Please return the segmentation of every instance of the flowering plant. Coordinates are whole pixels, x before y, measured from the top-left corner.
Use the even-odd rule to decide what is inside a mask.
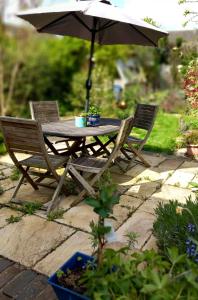
[[[187,72],[184,79],[184,88],[186,96],[192,109],[197,109],[198,107],[198,60],[194,60],[192,61],[191,61],[188,67]]]

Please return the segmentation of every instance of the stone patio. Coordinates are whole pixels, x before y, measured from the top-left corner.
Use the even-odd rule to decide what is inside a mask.
[[[75,194],[68,197],[62,196],[62,200],[59,206],[64,210],[63,218],[52,221],[48,221],[44,211],[38,211],[33,215],[25,215],[18,211],[11,209],[9,200],[17,181],[11,180],[10,175],[12,172],[12,164],[8,156],[0,157],[0,186],[4,191],[0,198],[0,255],[32,269],[45,275],[49,275],[54,272],[77,250],[90,254],[92,253],[89,224],[92,220],[97,221],[97,216],[90,207],[83,202],[71,208],[71,205],[76,198]],[[151,163],[151,168],[146,168],[139,164],[135,165],[125,174],[121,174],[117,167],[112,167],[111,172],[113,179],[118,185],[118,189],[121,195],[120,203],[114,207],[114,215],[117,220],[112,222],[116,232],[117,242],[126,243],[126,233],[133,231],[138,233],[137,249],[147,249],[156,248],[156,243],[151,231],[153,222],[155,218],[154,210],[159,202],[165,203],[176,198],[181,203],[186,202],[186,197],[190,196],[195,200],[195,194],[190,187],[190,182],[198,182],[198,163],[193,160],[185,159],[184,157],[170,156],[158,154],[146,153],[145,157]],[[49,201],[53,191],[49,189],[43,188],[36,192],[28,185],[24,184],[18,196],[19,199],[34,202],[40,202],[44,203]],[[9,224],[7,220],[11,215],[21,217],[19,222]]]

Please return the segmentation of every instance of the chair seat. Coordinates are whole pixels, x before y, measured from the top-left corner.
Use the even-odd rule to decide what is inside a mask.
[[[39,168],[44,169],[48,169],[48,167],[45,160],[42,156],[35,155],[19,162],[21,165],[31,167]],[[57,155],[48,155],[49,158],[53,168],[56,169],[64,165],[68,161],[68,157],[65,157]]]
[[[132,143],[141,144],[144,140],[145,139],[141,139],[133,136],[130,136],[128,137],[126,142],[128,143]]]
[[[103,167],[107,161],[108,160],[104,158],[86,157],[80,157],[69,163],[76,168],[75,169],[82,171],[94,173],[98,173]]]

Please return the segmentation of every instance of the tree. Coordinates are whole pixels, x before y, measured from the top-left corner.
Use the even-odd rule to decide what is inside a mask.
[[[13,65],[10,72],[9,81],[9,85],[6,90],[5,77],[5,67],[4,65],[6,60],[6,56],[7,56],[5,52],[6,44],[10,42],[10,38],[7,36],[6,27],[4,23],[4,16],[6,8],[8,4],[8,1],[4,0],[0,0],[0,113],[1,115],[5,115],[9,106],[13,96],[16,79],[21,66],[22,62],[23,55],[18,51],[16,46],[16,53],[15,60],[13,60]],[[18,4],[19,8],[27,8],[34,7],[38,6],[41,2],[41,0],[18,0]]]
[[[192,23],[198,24],[198,11],[196,11],[193,9],[191,10],[187,9],[186,11],[185,9],[184,16],[188,18],[186,22],[185,21],[184,26],[185,26],[190,22],[194,22]],[[191,4],[195,4],[197,3],[198,5],[198,0],[179,0],[179,4],[187,4],[187,3]]]

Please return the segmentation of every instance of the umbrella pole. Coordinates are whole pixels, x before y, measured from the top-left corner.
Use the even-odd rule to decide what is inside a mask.
[[[92,86],[92,81],[91,76],[92,78],[92,72],[94,64],[94,50],[95,42],[96,30],[97,20],[95,17],[93,20],[93,27],[91,31],[92,35],[91,44],[90,53],[89,64],[88,77],[86,81],[86,97],[85,112],[87,113],[89,109],[90,99],[90,93]]]

